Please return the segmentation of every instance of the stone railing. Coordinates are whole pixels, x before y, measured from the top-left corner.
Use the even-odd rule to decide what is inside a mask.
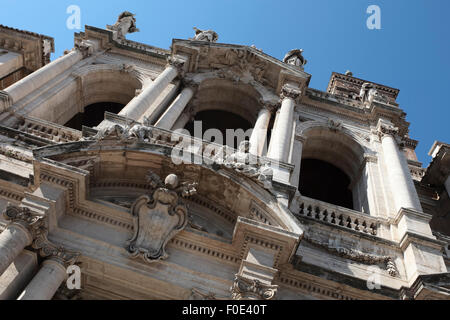
[[[51,142],[58,143],[62,143],[78,141],[82,135],[80,131],[75,130],[62,126],[46,121],[26,116],[19,123],[15,125],[13,129],[15,129],[25,133],[45,139]]]
[[[380,223],[378,219],[353,210],[341,207],[303,196],[297,199],[298,205],[293,214],[299,218],[304,218],[323,222],[327,224],[341,226],[356,231],[372,235],[377,235],[378,227]]]

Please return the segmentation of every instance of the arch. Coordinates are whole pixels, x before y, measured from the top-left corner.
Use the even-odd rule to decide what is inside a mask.
[[[121,64],[96,64],[83,67],[72,74],[81,80],[81,95],[83,107],[97,103],[107,101],[126,105],[136,94],[136,90],[141,89],[144,84],[144,76],[133,67]]]
[[[367,190],[363,190],[367,177],[361,174],[367,154],[372,154],[367,142],[361,136],[342,126],[342,124],[331,121],[326,122],[314,121],[309,121],[301,124],[296,132],[303,137],[302,161],[299,179],[299,190],[303,189],[305,194],[310,197],[352,209],[363,208],[368,211],[368,205],[362,202],[367,202]],[[331,184],[336,190],[336,194],[341,195],[338,197],[330,194],[333,190],[328,190]],[[306,192],[307,186],[301,185],[306,183],[311,185]],[[328,175],[333,175],[330,180]],[[302,170],[304,173],[302,177]]]
[[[83,112],[85,107],[98,103],[104,102],[117,103],[125,105],[136,96],[136,91],[142,88],[146,77],[133,67],[121,64],[94,64],[96,63],[81,67],[61,80],[47,91],[42,93],[40,97],[27,106],[27,115],[44,120],[63,125],[75,116],[78,112]]]
[[[72,74],[78,77],[81,88],[79,98],[79,107],[76,114],[72,112],[72,116],[64,125],[81,131],[81,125],[85,125],[90,127],[98,125],[103,119],[103,115],[105,111],[116,113],[120,112],[123,107],[135,97],[137,90],[142,88],[144,79],[141,74],[131,67],[125,65],[96,64],[86,66]],[[95,119],[95,122],[91,121]]]

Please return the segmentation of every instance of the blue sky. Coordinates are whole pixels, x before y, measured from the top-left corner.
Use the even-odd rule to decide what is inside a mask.
[[[398,101],[401,107],[407,114],[407,121],[411,122],[410,137],[420,141],[416,150],[420,161],[427,167],[430,158],[427,154],[433,142],[438,140],[450,143],[450,104],[447,97],[450,92],[450,25],[448,21],[450,6],[450,0],[386,0],[292,0],[288,1],[250,0],[172,0],[168,1],[140,0],[77,1],[73,0],[43,0],[39,1],[23,0],[2,0],[2,9],[0,13],[0,24],[45,34],[55,38],[56,51],[52,58],[60,56],[64,50],[73,47],[73,31],[66,27],[67,14],[66,10],[69,5],[78,5],[81,10],[81,24],[105,28],[105,24],[113,24],[121,11],[127,10],[137,14],[137,25],[142,32],[128,35],[129,39],[168,49],[172,38],[188,38],[193,36],[192,27],[216,30],[219,35],[219,42],[254,45],[268,54],[281,59],[289,49],[304,48],[304,56],[309,60],[304,70],[312,75],[311,87],[325,91],[331,72],[351,70],[354,76],[401,89]],[[378,5],[381,10],[381,30],[369,30],[366,26],[367,15],[366,10],[369,5]]]

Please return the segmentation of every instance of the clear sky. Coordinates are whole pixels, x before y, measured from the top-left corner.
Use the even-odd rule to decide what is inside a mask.
[[[137,25],[141,32],[129,35],[128,39],[168,49],[173,38],[185,39],[193,36],[192,27],[215,30],[219,35],[219,42],[249,45],[253,44],[271,56],[282,59],[287,51],[294,48],[303,48],[308,63],[304,70],[312,75],[310,87],[325,91],[331,73],[351,70],[356,77],[376,82],[400,89],[398,102],[407,115],[407,121],[411,122],[410,137],[420,141],[416,150],[420,161],[427,167],[430,160],[428,152],[433,142],[438,140],[450,143],[450,52],[450,0],[289,0],[284,1],[266,0],[117,0],[39,0],[2,0],[2,9],[0,13],[0,24],[45,34],[55,38],[56,50],[51,59],[62,55],[63,50],[73,48],[73,33],[81,30],[70,30],[65,23],[70,15],[65,12],[70,5],[80,6],[82,30],[87,25],[104,28],[106,24],[113,24],[120,12],[127,10],[137,14]],[[370,5],[378,5],[381,11],[381,29],[369,30],[365,24],[370,15],[366,11]]]

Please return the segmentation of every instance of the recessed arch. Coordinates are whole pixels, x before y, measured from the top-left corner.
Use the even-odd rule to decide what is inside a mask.
[[[352,209],[360,209],[364,206],[367,210],[368,206],[361,203],[363,199],[367,199],[367,190],[363,190],[361,183],[361,179],[365,179],[361,173],[361,170],[365,163],[365,156],[371,152],[362,142],[363,139],[357,136],[341,126],[331,126],[326,123],[315,121],[308,123],[302,124],[299,131],[302,135],[304,139],[302,150],[302,160],[299,179],[299,189],[301,193],[309,197]],[[365,193],[365,196],[361,197],[361,193]]]

